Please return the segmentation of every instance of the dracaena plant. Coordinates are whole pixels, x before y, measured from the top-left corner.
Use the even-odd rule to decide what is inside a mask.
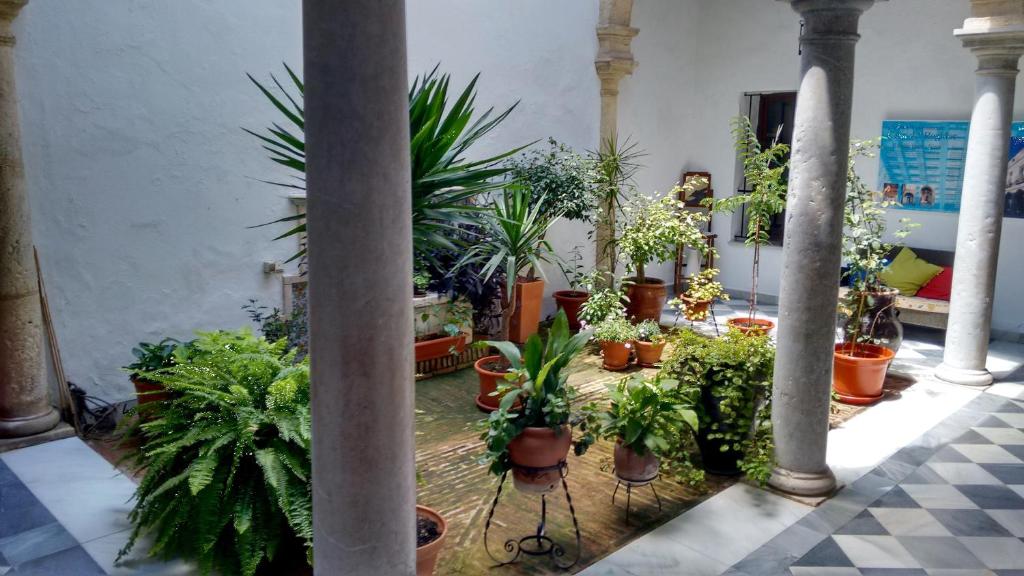
[[[149,554],[163,558],[185,558],[195,561],[201,573],[253,575],[259,568],[279,557],[310,550],[312,543],[309,377],[308,362],[294,363],[296,351],[285,352],[285,339],[270,343],[247,330],[199,333],[189,361],[143,373],[144,378],[161,384],[174,394],[139,425],[142,432],[134,435],[142,445],[130,458],[144,475],[136,490],[134,507],[129,515],[134,530],[119,557],[128,553],[140,536],[151,535],[154,543]]]
[[[499,408],[486,419],[488,429],[481,438],[487,442],[485,460],[493,474],[500,475],[511,468],[508,456],[508,444],[527,427],[546,427],[557,430],[569,422],[571,403],[575,395],[575,389],[567,383],[569,364],[584,348],[591,335],[587,330],[572,336],[564,310],[558,310],[545,344],[537,334],[530,336],[521,351],[515,344],[505,341],[493,341],[485,343],[496,348],[511,365],[504,384],[499,385],[499,393],[504,393]],[[512,409],[518,400],[522,408]]]
[[[450,75],[439,74],[436,66],[430,73],[415,79],[409,93],[412,227],[414,250],[419,258],[430,259],[434,250],[456,248],[457,224],[472,222],[476,208],[471,201],[479,195],[501,185],[499,179],[511,169],[500,164],[525,147],[520,147],[479,160],[467,160],[467,154],[471,146],[496,128],[514,110],[516,104],[496,115],[492,107],[474,118],[475,88],[479,75],[475,76],[453,102],[449,102]],[[305,164],[303,84],[296,74],[285,65],[291,84],[289,89],[272,74],[271,78],[281,96],[249,75],[250,79],[286,120],[287,127],[275,122],[263,134],[250,130],[245,131],[260,139],[271,160],[293,171],[293,180],[268,183],[293,189],[305,190]],[[275,220],[264,225],[289,222],[293,226],[274,240],[305,234],[305,213]],[[302,258],[307,249],[303,246],[290,260]]]

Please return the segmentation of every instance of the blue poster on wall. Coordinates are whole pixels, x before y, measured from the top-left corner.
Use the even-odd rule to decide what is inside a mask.
[[[969,122],[883,121],[879,168],[879,186],[885,199],[898,202],[903,209],[945,212],[959,212],[969,127]],[[1004,212],[1006,217],[1024,218],[1024,123],[1013,123],[1007,170],[1007,180]]]

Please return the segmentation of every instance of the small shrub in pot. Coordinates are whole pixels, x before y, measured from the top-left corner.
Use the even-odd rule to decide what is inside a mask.
[[[629,364],[629,354],[637,335],[636,327],[622,316],[613,315],[605,319],[594,327],[593,337],[599,342],[604,360],[604,368],[611,370],[620,370],[626,368]]]

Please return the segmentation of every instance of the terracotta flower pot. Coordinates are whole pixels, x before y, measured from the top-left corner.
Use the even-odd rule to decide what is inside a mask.
[[[659,321],[666,302],[667,289],[663,280],[648,277],[643,284],[635,283],[637,279],[633,278],[626,279],[633,282],[628,286],[627,293],[629,300],[627,307],[627,315],[636,323],[649,319]]]
[[[566,459],[571,443],[571,431],[568,425],[562,425],[559,432],[547,427],[527,427],[508,444],[509,459],[513,465],[513,478],[515,487],[522,492],[535,493],[546,493],[552,491],[561,481],[561,470],[556,467]]]
[[[631,343],[625,342],[617,342],[601,341],[600,346],[602,351],[603,361],[603,368],[607,370],[617,371],[627,368],[630,362],[630,351]]]
[[[136,391],[138,404],[141,405],[153,402],[161,402],[169,399],[169,394],[164,386],[160,384],[141,379],[134,375],[130,377]]]
[[[680,298],[685,304],[684,315],[688,321],[702,321],[706,319],[713,301],[711,300],[696,300],[681,294]]]
[[[580,308],[589,297],[588,293],[584,291],[565,290],[553,292],[553,297],[557,303],[557,307],[565,311],[570,330],[577,332],[581,326],[578,316]]]
[[[621,439],[617,439],[614,451],[614,474],[620,480],[628,483],[639,484],[645,484],[654,480],[658,475],[660,464],[659,459],[648,449],[643,456],[638,455],[635,451],[624,444]]]
[[[527,281],[519,278],[515,286],[515,307],[509,325],[509,340],[518,343],[524,343],[529,336],[537,333],[541,315],[545,282],[541,280]]]
[[[434,540],[416,548],[416,572],[417,576],[431,576],[434,572],[439,552],[443,548],[445,539],[447,535],[447,524],[445,520],[439,513],[432,509],[421,505],[417,505],[416,510],[417,518],[426,518],[436,523],[439,536]]]
[[[463,333],[456,336],[446,336],[430,339],[415,343],[415,361],[418,362],[443,357],[451,354],[453,348],[456,353],[461,353],[465,350],[466,342],[466,337]]]
[[[661,362],[661,358],[666,342],[655,343],[639,341],[634,341],[633,345],[636,351],[637,363],[643,367],[654,367],[657,363]]]
[[[834,353],[833,387],[840,401],[848,404],[861,405],[874,403],[882,397],[884,381],[887,369],[895,354],[891,349],[871,344],[857,344],[853,347],[843,344],[835,344]]]
[[[474,368],[479,376],[479,393],[476,398],[476,404],[479,409],[485,412],[491,412],[499,408],[501,397],[492,395],[497,390],[498,382],[504,380],[505,371],[494,371],[485,367],[496,363],[504,365],[504,358],[498,354],[481,358],[474,363]]]
[[[730,318],[727,322],[729,326],[738,330],[742,333],[746,335],[757,333],[762,333],[766,334],[775,328],[775,324],[769,320],[756,318],[752,320],[745,316],[743,317]]]

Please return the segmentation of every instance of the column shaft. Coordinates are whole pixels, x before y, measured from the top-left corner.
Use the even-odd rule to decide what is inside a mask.
[[[779,305],[778,347],[774,373],[773,420],[777,468],[770,481],[777,489],[792,493],[810,495],[827,493],[835,487],[835,480],[826,463],[827,437],[839,275],[852,99],[855,48],[859,16],[872,2],[853,0],[831,2],[796,0],[791,4],[802,14],[806,25],[802,51],[802,77],[797,101],[791,157]]]
[[[408,93],[405,10],[403,0],[307,0],[303,1],[309,262],[313,435],[314,566],[317,573],[334,576],[383,574],[402,576],[415,575],[414,368],[412,354],[412,260]]]
[[[49,402],[43,359],[43,329],[31,231],[30,212],[21,153],[20,130],[14,66],[14,38],[10,25],[25,1],[0,0],[0,438],[23,437],[50,430],[59,423],[59,416]]]

